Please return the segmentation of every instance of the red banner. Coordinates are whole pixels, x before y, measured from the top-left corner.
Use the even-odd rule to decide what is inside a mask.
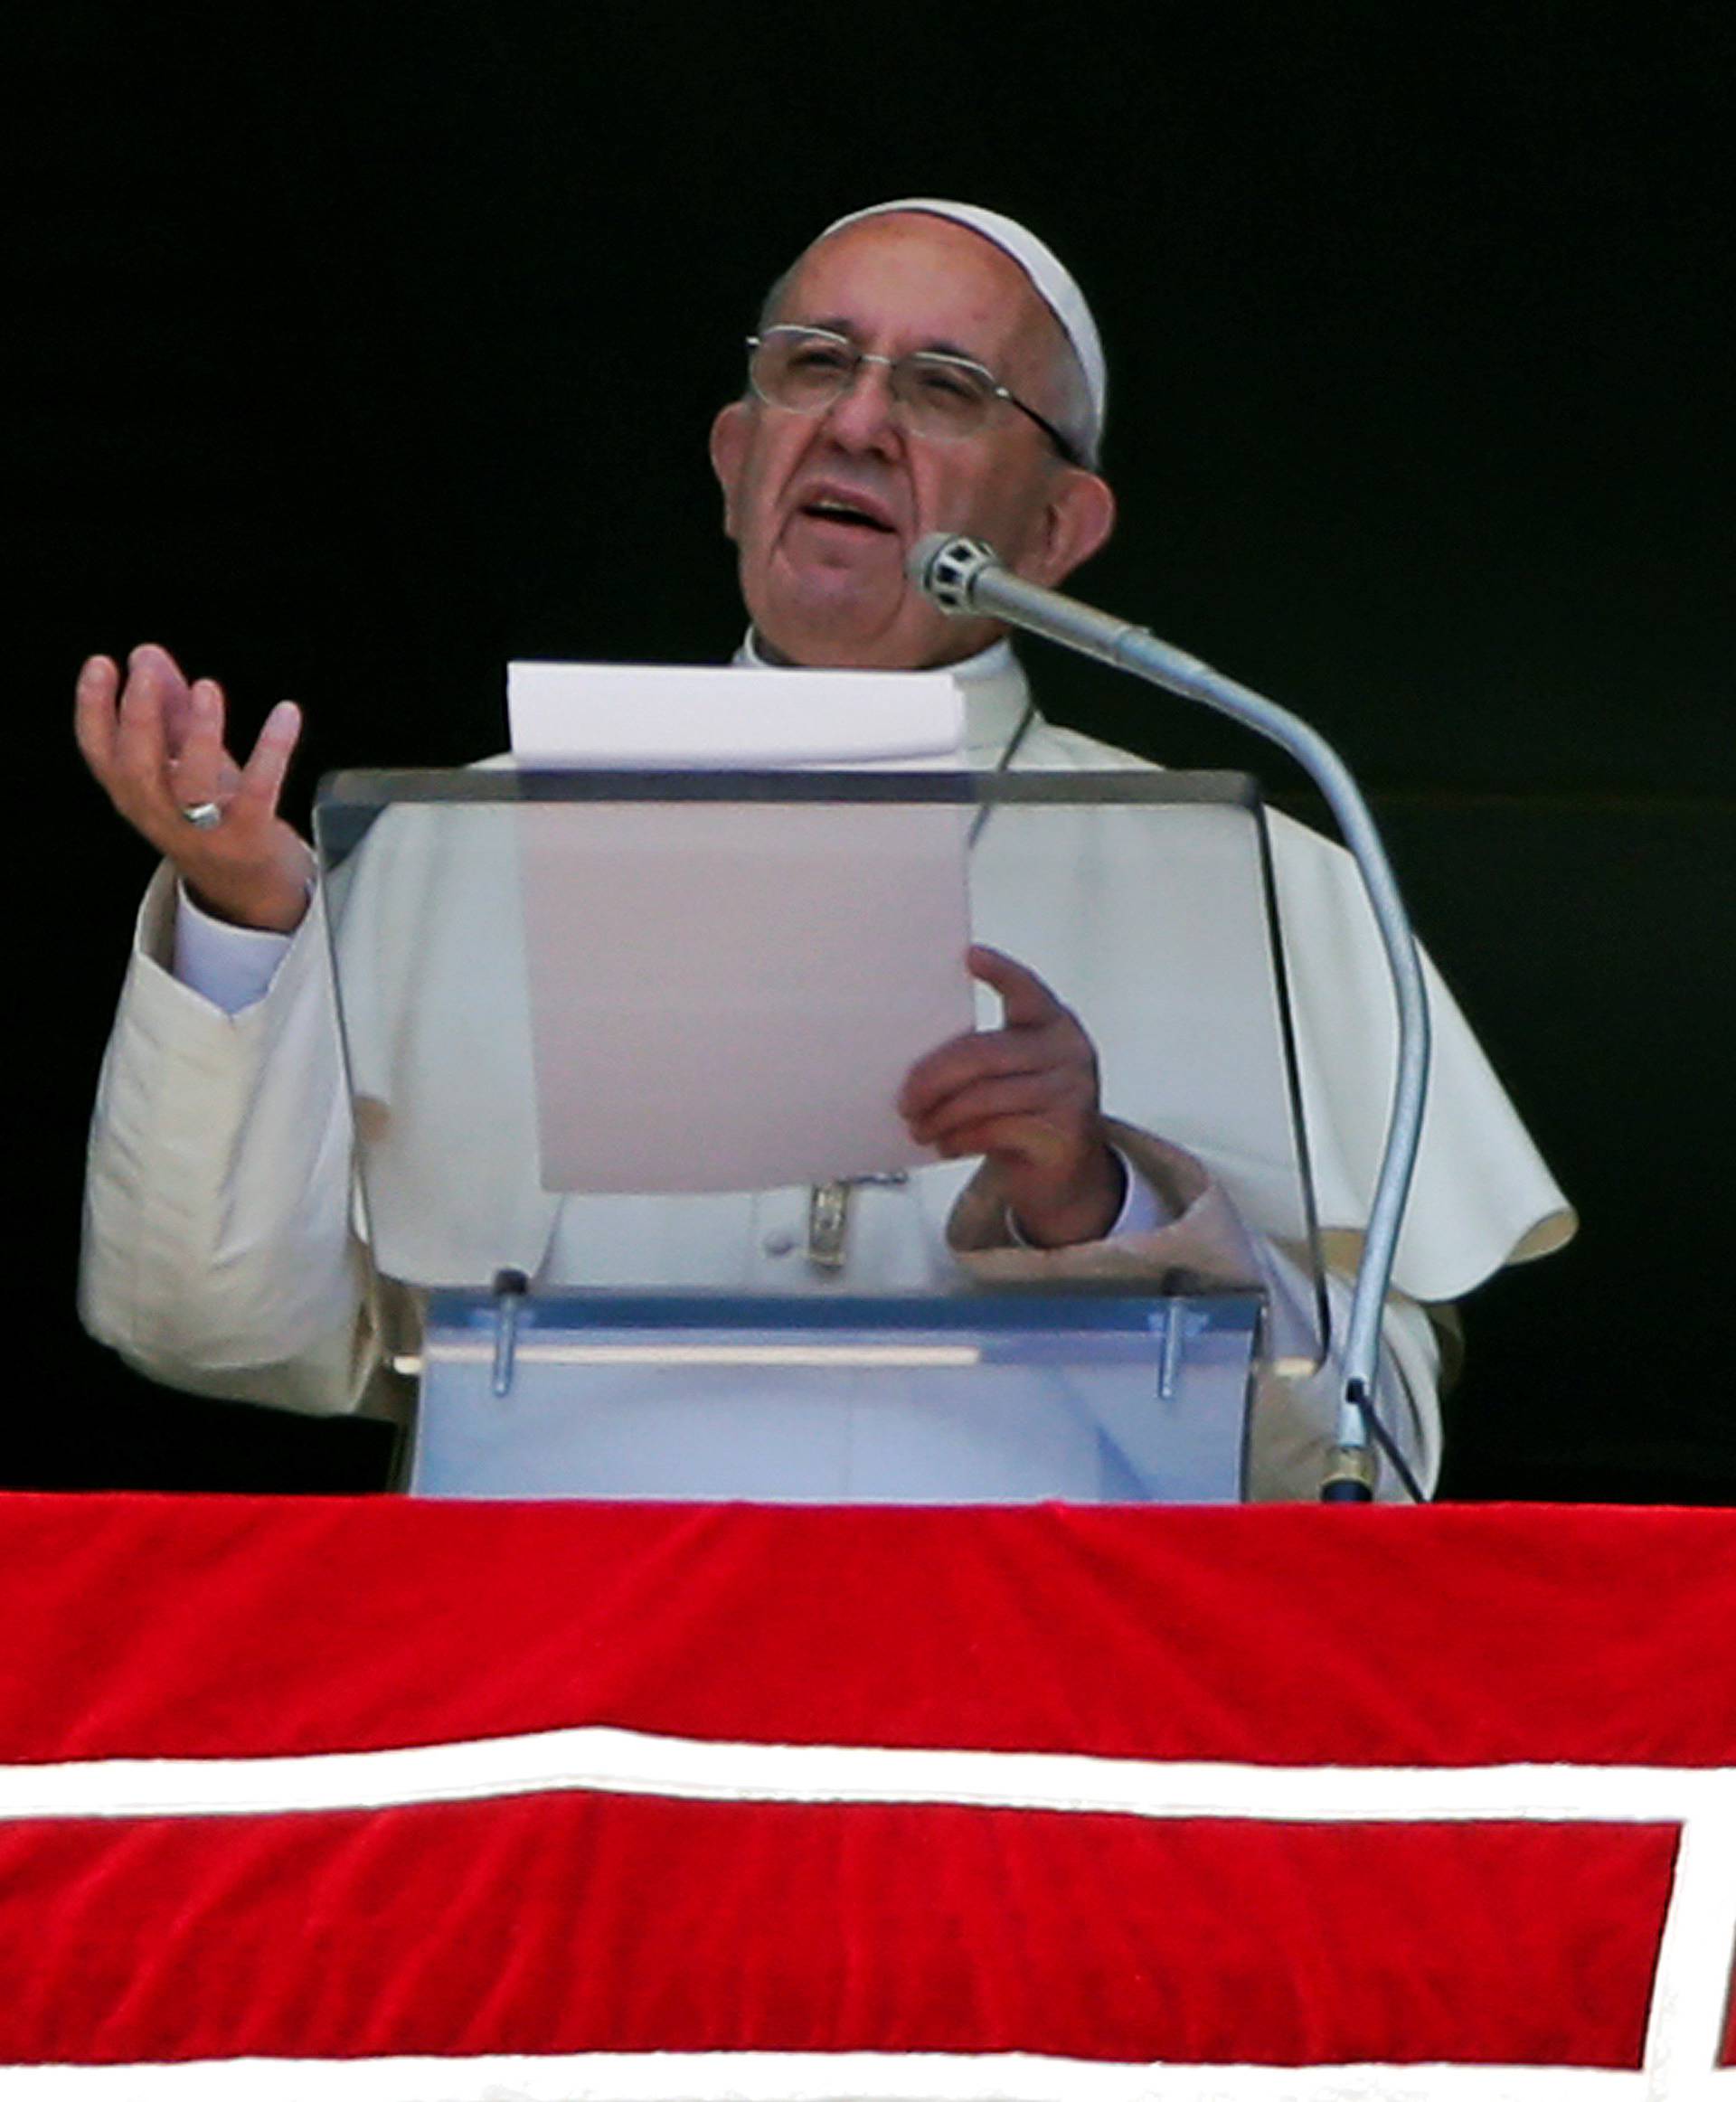
[[[8,2100],[114,2096],[788,2097],[1493,2096],[1545,2069],[1646,2095],[1736,2094],[1730,1985],[1736,1898],[1736,1516],[1557,1510],[908,1511],[15,1498],[0,1504],[0,2091]]]

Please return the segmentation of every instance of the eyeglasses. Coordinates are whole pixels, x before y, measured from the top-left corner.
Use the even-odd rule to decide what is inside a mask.
[[[807,415],[822,415],[852,390],[863,364],[886,365],[890,392],[904,427],[914,435],[948,442],[970,438],[985,429],[1007,405],[1020,411],[1043,431],[1066,464],[1081,465],[1079,450],[1055,425],[1014,395],[976,362],[943,352],[918,351],[896,358],[863,352],[853,341],[832,331],[797,325],[777,325],[748,338],[750,385],[767,404]]]

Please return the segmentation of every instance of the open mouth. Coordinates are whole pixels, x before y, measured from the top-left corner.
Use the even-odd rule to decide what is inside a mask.
[[[863,531],[882,535],[892,535],[896,529],[887,520],[844,499],[820,495],[800,506],[802,514],[824,523]]]

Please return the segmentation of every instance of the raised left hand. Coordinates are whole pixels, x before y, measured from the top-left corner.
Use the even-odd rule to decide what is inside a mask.
[[[1090,1039],[1078,1019],[1035,974],[998,950],[977,945],[967,953],[968,970],[1001,997],[1003,1026],[961,1034],[921,1058],[908,1073],[897,1104],[915,1139],[949,1158],[983,1154],[995,1166],[1022,1234],[1035,1245],[1054,1247],[1099,1239],[1109,1232],[1125,1195],[1123,1172],[1108,1141],[1099,1103],[1098,1061]]]
[[[279,796],[302,721],[295,702],[280,702],[269,716],[245,764],[237,763],[225,740],[225,704],[222,688],[212,679],[186,680],[175,660],[160,646],[145,644],[132,651],[124,671],[108,656],[92,656],[80,670],[75,693],[75,733],[83,759],[119,814],[173,862],[181,879],[203,907],[236,925],[291,934],[307,914],[316,865],[312,851],[278,813]],[[189,821],[188,810],[205,813],[211,822]]]

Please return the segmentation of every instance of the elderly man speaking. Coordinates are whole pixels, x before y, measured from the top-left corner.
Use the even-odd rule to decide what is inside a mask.
[[[321,1411],[393,1406],[382,1367],[377,1282],[351,1226],[351,1139],[308,848],[276,809],[300,720],[288,702],[273,710],[244,766],[225,749],[222,691],[146,645],[120,670],[96,657],[80,674],[76,717],[80,750],[118,809],[166,856],[145,905],[93,1122],[81,1306],[89,1327],[148,1374],[192,1390]],[[1052,253],[1023,226],[975,206],[917,198],[870,208],[831,226],[774,287],[749,349],[749,388],[715,418],[710,444],[749,615],[748,663],[901,670],[947,665],[964,688],[970,763],[1080,768],[1142,763],[1042,721],[1008,644],[989,621],[948,619],[907,579],[908,551],[936,529],[979,534],[1023,577],[1056,585],[1101,546],[1114,525],[1115,500],[1097,467],[1108,383],[1098,331],[1080,292]],[[907,1075],[898,1106],[916,1140],[947,1159],[983,1158],[948,1228],[948,1260],[1071,1277],[1101,1270],[1255,1275],[1277,1294],[1297,1288],[1286,1254],[1237,1211],[1203,1164],[1102,1103],[1089,1027],[1014,957],[977,947],[968,967],[1000,997],[1002,1022],[934,1048]],[[1440,1349],[1455,1297],[1502,1264],[1559,1246],[1573,1220],[1444,988],[1430,976],[1438,1050],[1434,1093],[1405,1245],[1384,1324],[1382,1403],[1414,1469],[1431,1484],[1438,1467]],[[1367,1188],[1353,1189],[1389,1083],[1363,1044],[1309,1040],[1308,1014],[1337,1012],[1340,978],[1376,969],[1344,856],[1302,827],[1274,820],[1274,861],[1295,987],[1311,1144],[1351,1193],[1322,1202],[1328,1245],[1351,1260]],[[1264,1376],[1254,1415],[1250,1485],[1256,1496],[1314,1495],[1335,1423],[1331,1365],[1309,1380]],[[591,1278],[580,1198],[552,1221],[538,1281]],[[703,1235],[734,1233],[712,1198],[645,1200],[661,1233],[673,1206]],[[1084,1495],[1127,1492],[1083,1479],[1048,1486]],[[845,1253],[849,1282],[887,1282]]]

